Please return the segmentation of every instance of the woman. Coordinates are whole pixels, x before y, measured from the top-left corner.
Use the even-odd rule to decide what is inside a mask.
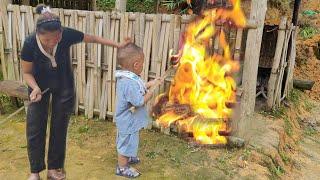
[[[61,26],[60,18],[53,14],[48,7],[41,5],[37,5],[36,12],[40,15],[37,21],[36,28],[36,32],[26,38],[21,53],[23,76],[28,86],[31,104],[29,106],[27,114],[27,125],[26,130],[28,150],[28,154],[31,170],[30,180],[35,180],[40,179],[39,173],[46,168],[45,161],[45,153],[46,131],[48,114],[49,98],[51,93],[52,97],[52,111],[50,127],[50,135],[48,155],[48,179],[65,179],[64,164],[66,148],[66,141],[67,129],[70,116],[73,110],[75,99],[75,93],[74,80],[69,52],[71,45],[82,42],[89,43],[98,43],[115,47],[120,47],[130,42],[128,39],[121,45],[97,36],[89,35],[73,29]]]

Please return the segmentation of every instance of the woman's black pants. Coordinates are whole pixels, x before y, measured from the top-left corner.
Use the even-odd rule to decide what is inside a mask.
[[[46,168],[45,161],[46,134],[49,104],[50,98],[50,94],[52,94],[52,106],[50,126],[50,131],[47,163],[48,165],[48,169],[59,169],[64,167],[64,163],[66,151],[66,140],[68,125],[71,113],[73,111],[75,94],[73,89],[65,89],[58,91],[49,91],[43,95],[41,101],[30,104],[28,108],[27,115],[27,124],[26,128],[27,144],[28,155],[32,174],[33,173],[38,173]]]

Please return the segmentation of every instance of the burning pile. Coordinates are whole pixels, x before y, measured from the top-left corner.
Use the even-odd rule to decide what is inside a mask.
[[[154,114],[157,123],[163,127],[168,127],[172,124],[176,125],[180,131],[189,132],[193,134],[195,141],[201,144],[227,144],[226,136],[222,136],[222,132],[230,131],[228,126],[228,122],[233,113],[233,109],[230,105],[236,103],[236,83],[233,76],[239,69],[239,63],[232,59],[229,47],[222,27],[220,31],[216,31],[216,23],[226,26],[245,27],[245,18],[240,6],[240,0],[230,0],[233,9],[225,9],[221,8],[208,10],[203,13],[202,17],[189,24],[183,36],[184,40],[179,56],[180,60],[174,79],[170,87],[168,94],[163,94],[158,97],[154,109]],[[215,37],[219,37],[219,44],[223,49],[223,55],[215,54],[210,54],[209,50],[213,43],[209,41]]]

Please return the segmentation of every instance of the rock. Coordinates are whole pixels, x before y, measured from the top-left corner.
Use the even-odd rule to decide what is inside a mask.
[[[227,140],[228,140],[227,146],[231,148],[240,148],[244,147],[245,143],[245,140],[241,138],[233,136],[227,136]]]

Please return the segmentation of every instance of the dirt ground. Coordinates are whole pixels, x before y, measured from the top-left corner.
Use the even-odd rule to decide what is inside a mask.
[[[320,176],[318,169],[320,165],[320,134],[316,131],[312,131],[303,125],[306,119],[312,118],[316,125],[320,125],[320,103],[311,102],[298,92],[290,102],[290,107],[273,112],[261,112],[254,114],[252,126],[248,127],[249,139],[245,148],[239,149],[218,149],[196,148],[188,145],[188,143],[174,136],[169,136],[150,130],[144,130],[141,134],[140,156],[142,160],[141,164],[136,166],[143,174],[140,179],[294,179],[302,177],[306,179],[315,179]],[[69,127],[67,155],[65,165],[68,179],[124,179],[114,176],[116,162],[115,139],[116,130],[114,125],[111,121],[89,120],[81,116],[73,116]],[[25,114],[20,114],[9,122],[0,126],[0,179],[17,180],[27,178],[29,168],[27,156],[25,132]],[[46,172],[42,172],[41,176],[45,178]],[[1,121],[5,116],[0,116]]]
[[[312,90],[307,92],[310,97],[315,100],[320,100],[320,75],[319,71],[320,67],[320,57],[316,58],[315,51],[320,51],[320,45],[319,47],[320,41],[320,14],[315,15],[310,17],[302,15],[300,15],[300,26],[304,26],[307,25],[315,28],[318,30],[318,34],[309,39],[304,39],[299,35],[297,43],[297,53],[296,66],[294,74],[294,78],[299,79],[312,80],[316,82]],[[320,0],[306,0],[302,2],[302,11],[307,10],[320,11]]]

